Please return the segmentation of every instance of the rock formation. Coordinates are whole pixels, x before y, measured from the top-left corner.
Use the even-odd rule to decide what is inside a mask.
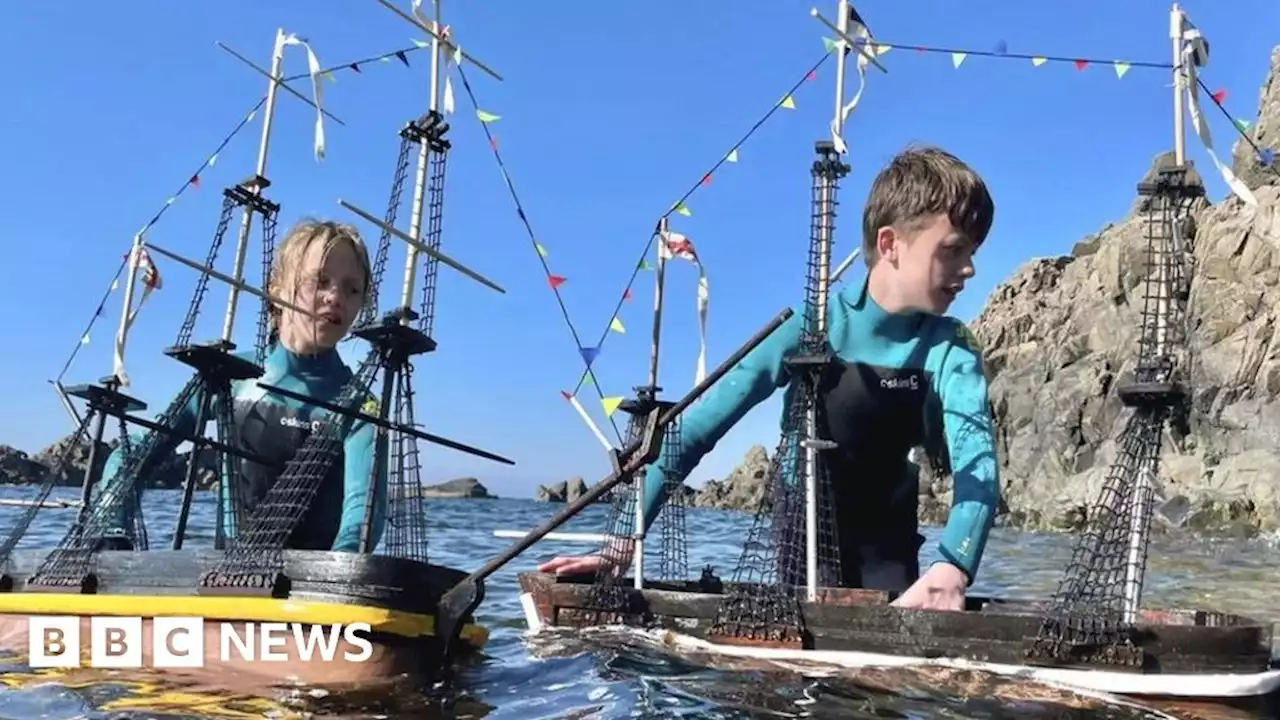
[[[1132,214],[1077,245],[1068,256],[1032,260],[994,291],[972,329],[984,347],[997,425],[1004,494],[1014,523],[1040,527],[1074,528],[1080,524],[1116,455],[1115,440],[1127,415],[1114,390],[1135,364],[1145,270],[1144,218]],[[1235,172],[1252,188],[1259,204],[1253,209],[1231,195],[1217,204],[1201,203],[1194,212],[1191,295],[1187,321],[1189,356],[1183,360],[1192,397],[1188,427],[1166,433],[1159,483],[1161,514],[1168,523],[1206,530],[1274,530],[1280,523],[1280,278],[1280,178],[1275,168],[1262,167],[1247,142],[1236,142]],[[1280,50],[1276,48],[1251,137],[1261,147],[1280,145]],[[1213,168],[1199,169],[1213,185]]]
[[[67,436],[31,456],[22,451],[0,445],[0,484],[36,484],[44,482],[49,473],[58,470],[55,482],[58,486],[81,486],[87,471],[90,447],[88,441],[71,448],[72,436]],[[148,488],[174,488],[181,487],[191,453],[176,453],[170,459],[161,463],[149,477]],[[196,489],[211,489],[217,480],[212,453],[202,452],[197,455]],[[119,442],[102,444],[95,464],[101,469],[111,451]],[[66,462],[58,462],[66,454]]]
[[[419,495],[424,498],[441,499],[496,499],[479,480],[471,477],[453,479],[442,483],[433,485],[423,486]]]

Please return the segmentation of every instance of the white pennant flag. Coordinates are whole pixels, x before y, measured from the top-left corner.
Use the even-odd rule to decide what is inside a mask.
[[[1211,159],[1234,194],[1248,205],[1257,207],[1257,199],[1247,186],[1235,176],[1230,167],[1223,164],[1215,153],[1209,127],[1201,113],[1197,67],[1207,65],[1209,57],[1208,45],[1200,30],[1184,17],[1180,38],[1181,42],[1180,64],[1185,82],[1188,104],[1192,125]]]
[[[663,260],[677,258],[689,261],[697,268],[699,276],[697,296],[697,308],[699,320],[700,346],[695,379],[695,385],[701,383],[706,376],[706,322],[709,299],[709,288],[704,268],[699,260],[692,242],[683,234],[664,230],[659,247],[659,257]]]
[[[124,357],[127,335],[139,312],[152,292],[162,287],[162,281],[158,270],[140,241],[134,244],[129,257],[131,270],[130,282],[135,284],[141,271],[143,287],[142,294],[135,307],[131,308],[126,307],[123,321],[115,339],[113,357],[113,373],[119,381],[122,388],[127,388],[131,385],[125,368]]]
[[[325,138],[323,121],[321,80],[320,76],[321,67],[317,57],[310,45],[305,40],[299,39],[295,34],[291,33],[280,38],[276,54],[281,54],[283,46],[300,45],[307,51],[309,73],[313,88],[314,102],[316,106],[316,117],[314,147],[314,153],[317,161],[322,161],[325,156]]]
[[[862,52],[856,52],[858,48],[853,48],[856,54],[855,68],[859,79],[859,86],[852,99],[840,109],[840,123],[843,124],[856,107],[865,88],[866,76],[866,68],[869,63],[867,55]],[[862,49],[867,53],[874,53],[875,49],[872,44],[872,39],[868,28],[861,22],[861,18],[850,7],[849,30],[848,35],[854,38],[863,40]],[[836,120],[834,117],[830,123],[833,145],[838,153],[843,154],[847,153],[847,145],[838,131]],[[848,44],[841,38],[837,43],[836,50],[841,53]]]
[[[421,0],[413,0],[411,9],[414,16],[423,26],[429,26],[436,33],[445,49],[452,45],[453,49],[452,53],[442,53],[444,57],[441,69],[441,74],[444,80],[442,103],[444,114],[452,114],[455,110],[455,102],[453,86],[451,79],[450,64],[460,65],[462,59],[460,47],[448,40],[448,28],[443,29],[432,20],[424,15],[421,9]]]

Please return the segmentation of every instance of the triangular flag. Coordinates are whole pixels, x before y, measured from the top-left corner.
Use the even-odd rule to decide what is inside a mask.
[[[1250,121],[1243,119],[1236,119],[1235,123],[1242,131],[1246,131],[1250,128],[1252,123]]]
[[[817,80],[817,74],[816,70],[810,70],[806,76],[806,81],[812,82]]]
[[[1077,59],[1073,62],[1077,70],[1081,71],[1085,70],[1088,64],[1088,61],[1083,59]]]
[[[336,83],[338,82],[335,76],[329,71],[325,71],[322,75],[328,80],[332,82]]]
[[[830,38],[824,36],[822,39],[825,51],[830,52],[836,48],[837,42]]]
[[[419,48],[425,48],[429,46],[428,42],[417,39],[412,39],[412,42]]]
[[[543,257],[547,257],[547,250],[541,245],[535,242],[535,248],[539,255]]]
[[[892,48],[892,46],[887,44],[878,44],[875,49],[875,54],[878,56],[882,56],[889,52]]]
[[[1227,96],[1227,92],[1224,88],[1216,91],[1211,94],[1212,99],[1217,103],[1220,104],[1224,102]]]
[[[726,158],[726,162],[736,163],[738,160],[738,150],[735,148],[730,151]]]
[[[565,390],[560,390],[561,394],[563,398],[567,401],[572,399],[573,394]]]
[[[491,138],[489,143],[493,151],[498,151],[498,139],[496,135]]]
[[[554,275],[550,275],[548,279],[550,285],[553,290],[557,288],[566,282],[567,278],[560,276]]]
[[[611,416],[617,410],[624,398],[620,396],[615,397],[610,397],[602,398],[602,405],[605,412],[606,416]]]
[[[675,211],[676,212],[684,216],[691,216],[691,211],[682,202],[677,204]]]
[[[218,156],[216,153],[210,157],[207,163],[210,168],[215,165]]]
[[[625,329],[619,318],[615,316],[611,321],[609,329],[620,334],[625,334]]]
[[[406,67],[410,66],[407,58],[403,51],[395,51],[395,55]]]
[[[1114,64],[1115,71],[1118,78],[1123,78],[1130,68],[1130,64],[1122,61],[1115,61]]]
[[[197,175],[193,175],[189,182],[193,186],[198,188],[200,185],[200,180],[198,174]]]
[[[646,259],[642,259],[637,266],[637,270],[651,270],[652,266],[648,262]]]
[[[958,69],[966,57],[966,53],[960,52],[952,52],[953,66]]]
[[[1032,60],[1033,66],[1039,67],[1047,62],[1047,58],[1043,57],[1033,57]]]
[[[390,62],[390,57],[388,56],[384,56],[379,58],[378,58],[380,62],[386,63]]]
[[[624,293],[623,300],[626,301],[632,299],[632,292],[630,288],[627,288]]]
[[[82,336],[81,341],[80,339],[81,344],[87,345],[90,341],[89,336],[87,333]]]
[[[1270,148],[1265,148],[1260,151],[1260,161],[1262,166],[1270,168],[1275,166],[1275,151]]]
[[[477,116],[481,122],[487,123],[495,121],[500,119],[500,116],[489,113],[483,110],[477,109]]]
[[[588,367],[590,367],[594,360],[597,358],[600,351],[598,347],[589,348],[585,347],[580,347],[579,350],[581,355]]]
[[[795,109],[796,106],[792,97],[789,93],[781,100],[781,107],[788,109]]]
[[[710,174],[705,174],[700,182],[701,185],[708,186],[712,183],[712,179]]]
[[[359,67],[358,63],[351,63],[349,66],[351,70],[356,71],[354,72],[360,73],[361,71]]]

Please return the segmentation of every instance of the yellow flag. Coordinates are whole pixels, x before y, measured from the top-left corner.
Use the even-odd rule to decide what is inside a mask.
[[[477,115],[480,121],[486,123],[492,122],[500,119],[500,116],[492,114],[482,110],[477,110]]]
[[[953,66],[958,69],[967,56],[966,53],[960,52],[952,52]]]
[[[1047,59],[1043,57],[1034,57],[1032,60],[1033,65],[1037,67],[1042,65],[1047,62]]]
[[[876,46],[876,56],[882,56],[889,52],[892,48],[892,46],[887,44],[880,44]]]
[[[535,243],[536,250],[540,256],[545,257],[548,255],[547,250],[541,244]]]
[[[612,320],[610,324],[610,330],[614,331],[621,334],[625,334],[625,329],[619,318],[615,316]]]
[[[1130,64],[1122,61],[1117,61],[1113,64],[1118,78],[1122,78],[1130,68]]]
[[[684,216],[691,216],[691,211],[683,203],[679,203],[674,211]]]
[[[793,99],[789,93],[782,99],[781,103],[781,107],[788,109],[795,109],[796,107]]]
[[[620,396],[612,397],[602,398],[602,405],[607,417],[610,416],[617,410],[624,398]]]

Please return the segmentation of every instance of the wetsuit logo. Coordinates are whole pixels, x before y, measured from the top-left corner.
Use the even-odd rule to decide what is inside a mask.
[[[308,430],[312,432],[318,432],[320,423],[318,420],[308,421],[286,416],[280,418],[280,425],[297,429]]]
[[[880,378],[880,386],[885,389],[894,390],[909,389],[914,391],[919,389],[919,376],[914,374],[907,377]]]

